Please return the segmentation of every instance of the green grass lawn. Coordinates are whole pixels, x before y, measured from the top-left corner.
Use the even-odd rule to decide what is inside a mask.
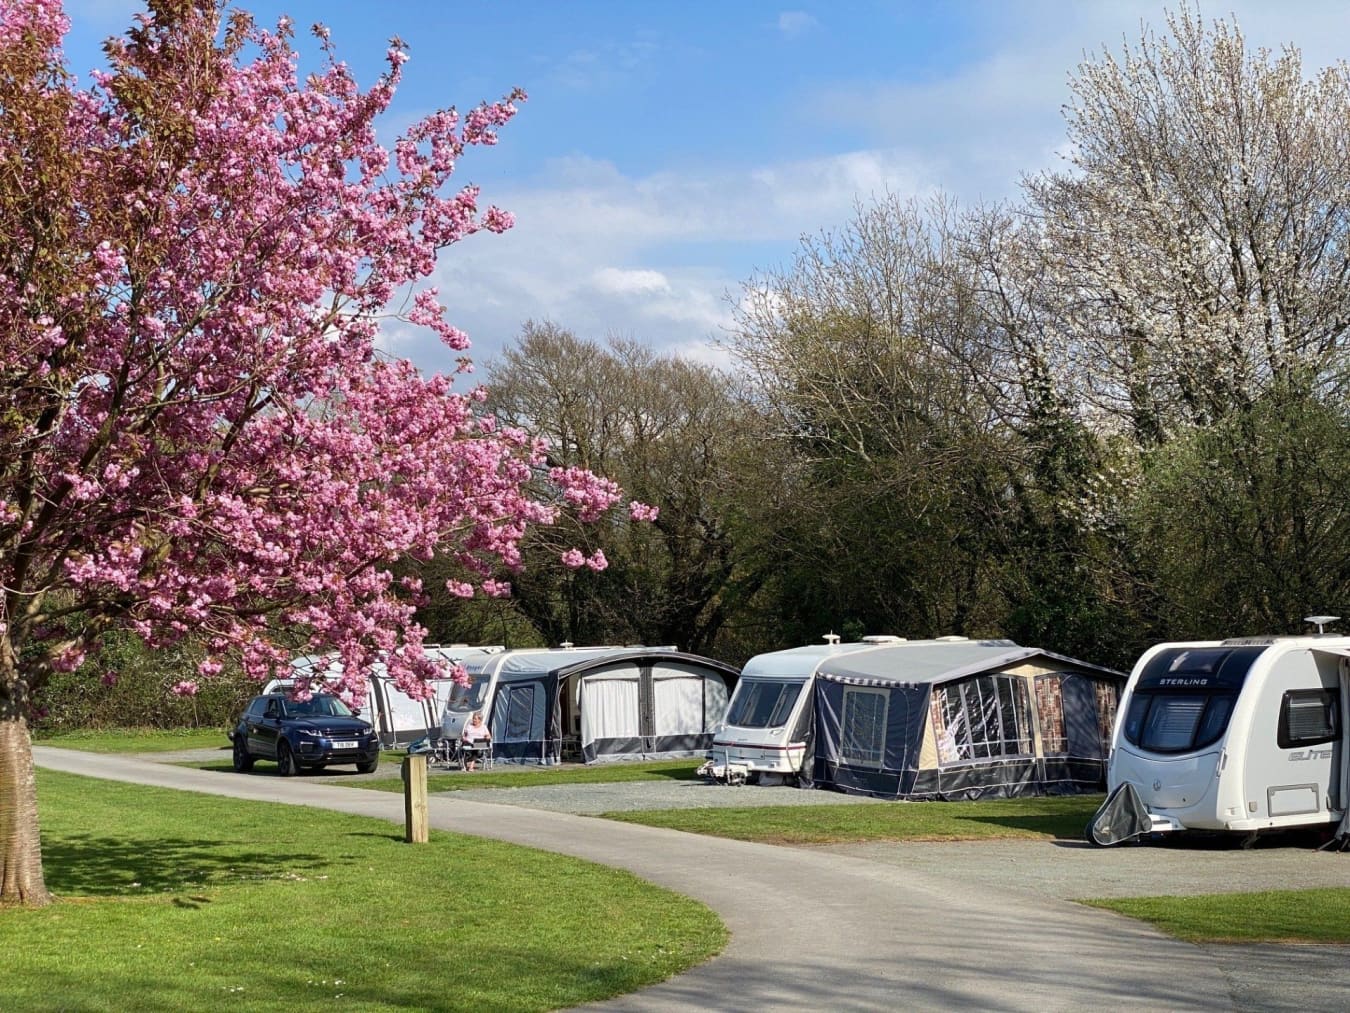
[[[228,748],[229,742],[224,728],[200,728],[196,729],[133,729],[79,730],[34,738],[38,744],[105,753],[168,752],[179,750],[202,748]]]
[[[725,945],[725,930],[707,908],[619,871],[511,845],[435,832],[426,846],[406,845],[400,828],[386,822],[307,808],[249,802],[89,779],[43,770],[38,775],[46,876],[59,902],[42,910],[0,910],[3,1007],[16,1010],[353,1009],[368,1011],[423,1009],[542,1010],[587,1002],[638,989],[702,961]]]
[[[428,789],[430,793],[488,788],[529,787],[571,783],[609,783],[671,779],[692,780],[700,760],[681,760],[544,767],[519,767],[500,765],[492,769],[470,772],[428,773]],[[330,783],[342,786],[402,793],[403,787],[401,778],[372,778],[353,775],[349,780],[336,780]],[[232,770],[227,756],[222,761],[196,762],[184,765],[210,770]],[[398,768],[407,753],[382,753],[381,763]],[[257,769],[265,771],[275,766],[264,760]],[[336,767],[332,773],[353,769],[349,767]]]
[[[1077,838],[1101,802],[1101,795],[1074,796],[967,802],[897,802],[885,805],[839,805],[632,811],[605,814],[610,819],[741,840],[788,844],[820,844],[882,840],[940,841],[991,838]]]
[[[1149,923],[1165,933],[1193,942],[1275,942],[1350,943],[1350,888],[1295,891],[1277,891],[1194,896],[1088,900],[1083,903],[1117,912]]]

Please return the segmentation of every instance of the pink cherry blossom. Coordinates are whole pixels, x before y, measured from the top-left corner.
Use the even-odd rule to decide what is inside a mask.
[[[630,519],[636,522],[654,522],[658,517],[660,512],[659,507],[648,505],[634,500],[629,502],[629,513]]]
[[[359,707],[372,664],[385,663],[399,688],[420,699],[441,669],[421,650],[426,633],[415,617],[421,589],[398,583],[393,571],[400,560],[447,558],[480,576],[519,566],[526,530],[567,510],[594,521],[619,500],[618,486],[581,469],[547,471],[543,445],[518,430],[500,429],[483,415],[482,388],[454,389],[457,376],[424,376],[410,363],[376,354],[382,322],[394,316],[463,352],[469,339],[446,319],[443,299],[427,282],[444,250],[476,234],[510,228],[511,215],[481,202],[478,187],[451,185],[454,169],[468,148],[494,145],[525,96],[519,90],[466,111],[433,111],[384,147],[381,122],[408,59],[400,43],[388,51],[383,75],[363,90],[320,29],[316,68],[295,51],[289,24],[270,32],[241,16],[226,32],[217,3],[170,4],[139,15],[133,31],[107,43],[108,64],[87,88],[62,70],[61,44],[70,23],[55,0],[11,0],[0,6],[0,164],[0,228],[6,252],[0,259],[0,605],[0,652],[25,661],[6,695],[23,700],[48,671],[76,671],[97,648],[101,629],[123,625],[157,648],[197,637],[209,650],[197,678],[213,678],[229,656],[254,680],[289,672],[297,636],[313,652],[331,651],[341,666],[337,690]],[[172,692],[192,696],[199,682],[182,679]],[[506,594],[509,584],[484,582],[485,594]],[[0,783],[22,780],[5,766]]]

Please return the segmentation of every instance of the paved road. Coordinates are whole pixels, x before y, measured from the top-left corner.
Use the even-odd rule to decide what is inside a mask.
[[[1127,1006],[1136,1010],[1342,1010],[1350,993],[1350,953],[1343,947],[1199,947],[1171,940],[1136,922],[1038,893],[929,865],[730,841],[511,805],[476,802],[459,793],[430,799],[431,825],[564,853],[625,869],[710,905],[731,929],[731,940],[723,955],[664,984],[600,1005],[600,1009],[646,1011],[880,1010],[905,1009],[1070,1011]],[[118,757],[35,746],[35,759],[41,766],[94,776],[258,800],[315,806],[402,822],[402,796],[323,784],[316,779],[229,775]]]

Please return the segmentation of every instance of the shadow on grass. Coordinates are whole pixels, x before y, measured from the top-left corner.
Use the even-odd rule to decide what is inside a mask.
[[[175,891],[213,881],[274,878],[280,869],[317,864],[325,860],[322,855],[287,851],[283,862],[277,852],[248,847],[235,840],[179,838],[121,839],[84,834],[43,841],[44,872],[47,885],[55,894],[97,897]]]
[[[1193,831],[1182,834],[1164,834],[1128,841],[1112,847],[1121,848],[1146,848],[1163,851],[1222,852],[1244,850],[1268,851],[1281,849],[1311,851],[1319,850],[1332,839],[1334,832],[1330,827],[1312,827],[1261,832],[1254,840],[1244,833],[1229,833]],[[1078,842],[1063,842],[1065,847],[1079,846],[1087,848],[1097,847],[1082,840]]]
[[[1027,814],[1019,815],[977,816],[973,815],[956,817],[959,821],[981,824],[1020,831],[1061,840],[1082,839],[1083,830],[1090,813],[1081,818],[1056,814],[1044,815]]]
[[[330,777],[350,776],[370,777],[357,771],[353,765],[316,768],[303,768],[297,776],[306,777]],[[224,762],[203,762],[192,761],[181,765],[209,772],[238,774],[233,767],[232,761]],[[238,776],[280,777],[279,768],[271,761],[261,760],[251,770]]]
[[[204,763],[191,762],[182,765],[210,772],[233,772],[232,762],[214,763]]]
[[[405,838],[403,834],[399,833],[381,833],[358,831],[347,832],[345,836],[352,837],[368,838],[379,840],[390,841],[399,844],[405,843]]]
[[[646,771],[656,778],[685,781],[692,781],[698,779],[696,772],[697,767],[689,767],[687,768],[653,768]]]
[[[1221,833],[1191,832],[1183,834],[1163,834],[1117,845],[1121,847],[1148,847],[1161,849],[1202,851],[1263,850],[1283,848],[1302,849],[1316,849],[1329,841],[1331,832],[1327,826],[1265,832],[1253,839],[1243,833]],[[1052,837],[1060,847],[1096,847],[1085,840],[1084,831],[1099,802],[1098,798],[1084,801],[1081,811],[1076,807],[1068,812],[1032,814],[961,814],[959,820],[1025,831]]]

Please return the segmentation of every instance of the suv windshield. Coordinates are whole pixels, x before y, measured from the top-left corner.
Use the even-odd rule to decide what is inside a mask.
[[[777,727],[785,724],[804,684],[801,680],[784,681],[770,680],[743,680],[737,689],[725,722],[730,726],[754,728]]]
[[[349,708],[339,699],[333,696],[321,694],[312,697],[306,701],[285,701],[283,714],[287,717],[349,717],[354,716]]]

